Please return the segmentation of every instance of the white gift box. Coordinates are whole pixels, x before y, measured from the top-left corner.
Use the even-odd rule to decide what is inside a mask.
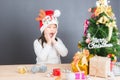
[[[110,58],[107,57],[95,56],[94,57],[90,59],[89,68],[89,75],[101,77],[108,77],[108,75],[110,72]]]

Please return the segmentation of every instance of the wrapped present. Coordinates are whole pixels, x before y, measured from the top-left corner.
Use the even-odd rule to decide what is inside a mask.
[[[101,77],[106,77],[104,78],[108,77],[108,75],[110,72],[110,58],[106,57],[94,56],[94,57],[90,59],[89,68],[89,75],[91,75]]]
[[[54,68],[53,71],[53,75],[56,76],[60,76],[61,74],[60,68]]]
[[[84,71],[85,75],[89,74],[88,73],[88,62],[87,58],[89,55],[89,51],[86,49],[84,49],[83,52],[79,52],[78,50],[77,54],[76,52],[73,58],[73,60],[71,64],[72,70],[74,72],[79,72]]]

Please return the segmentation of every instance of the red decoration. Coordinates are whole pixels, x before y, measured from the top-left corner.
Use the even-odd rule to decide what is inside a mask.
[[[59,68],[55,68],[54,70],[53,68],[53,75],[56,76],[60,76],[61,74],[60,69]]]
[[[111,61],[110,64],[110,70],[111,72],[115,64],[115,62]]]

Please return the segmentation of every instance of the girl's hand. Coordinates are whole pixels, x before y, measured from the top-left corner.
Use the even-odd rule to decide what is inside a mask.
[[[56,44],[56,40],[55,40],[57,33],[57,32],[53,35],[52,40],[52,44]]]

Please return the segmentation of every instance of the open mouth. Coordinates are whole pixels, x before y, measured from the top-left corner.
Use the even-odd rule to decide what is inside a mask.
[[[54,33],[50,33],[50,37],[53,37]]]

